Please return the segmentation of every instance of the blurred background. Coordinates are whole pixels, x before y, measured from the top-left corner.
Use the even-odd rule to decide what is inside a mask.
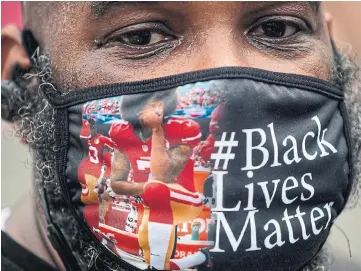
[[[1,126],[2,135],[1,138],[1,207],[3,208],[12,204],[25,194],[30,192],[32,176],[31,166],[32,162],[30,154],[27,146],[21,143],[19,139],[13,136],[13,129],[11,125],[2,121]],[[337,220],[336,224],[333,228],[328,242],[330,249],[333,253],[335,262],[332,270],[361,271],[361,234],[359,230],[361,229],[361,203],[359,207],[349,210],[345,210]],[[348,2],[326,2],[325,7],[334,17],[333,34],[338,45],[345,52],[353,52],[361,58],[361,1],[357,2]],[[1,2],[1,28],[10,23],[14,23],[21,27],[20,2]]]

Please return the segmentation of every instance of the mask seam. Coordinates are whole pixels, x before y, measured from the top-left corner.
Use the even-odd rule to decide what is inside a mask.
[[[354,159],[352,151],[352,145],[350,123],[349,118],[344,101],[339,104],[339,109],[342,117],[343,119],[343,126],[344,134],[347,146],[348,153],[347,156],[349,172],[348,174],[349,178],[349,181],[345,197],[345,203],[342,208],[341,207],[340,213],[343,211],[346,206],[350,196],[354,181],[354,168],[353,161]]]
[[[204,81],[222,79],[245,79],[274,84],[282,86],[299,88],[304,90],[316,92],[334,99],[343,100],[343,93],[339,90],[330,86],[326,81],[322,82],[319,78],[306,79],[300,75],[284,74],[278,74],[264,71],[265,77],[260,76],[261,72],[255,73],[255,69],[249,74],[243,70],[239,70],[229,72],[228,69],[222,70],[216,70],[202,71],[195,74],[190,73],[172,76],[164,79],[160,78],[135,82],[130,82],[91,87],[74,91],[64,94],[43,91],[45,95],[55,108],[62,108],[71,106],[85,102],[91,99],[100,99],[106,97],[158,91],[164,90],[170,88],[174,88],[182,85],[199,81]]]

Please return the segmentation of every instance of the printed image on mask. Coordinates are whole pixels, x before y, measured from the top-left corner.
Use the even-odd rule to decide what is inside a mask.
[[[88,142],[88,155],[79,165],[79,181],[82,186],[81,201],[85,204],[84,215],[88,223],[98,235],[102,243],[119,256],[129,260],[146,264],[160,270],[181,270],[202,264],[208,265],[209,249],[214,246],[215,228],[215,218],[211,213],[211,208],[215,201],[215,184],[211,175],[212,163],[211,158],[217,133],[222,106],[218,92],[210,89],[210,84],[206,84],[201,88],[181,88],[164,92],[130,95],[92,101],[83,105],[82,122],[80,137]],[[122,187],[125,182],[136,183],[144,183],[144,187],[139,195],[131,192],[127,194],[127,188]],[[157,128],[165,137],[164,149],[158,150],[154,132]],[[164,172],[162,161],[167,155],[177,160],[177,164],[172,165],[166,170],[174,172]],[[112,167],[121,167],[115,174]],[[205,195],[205,186],[209,194]],[[144,267],[141,263],[136,266]]]
[[[73,206],[99,241],[117,257],[142,270],[273,270],[277,271],[300,270],[319,252],[326,240],[333,222],[344,206],[349,193],[349,156],[345,118],[342,108],[343,97],[341,92],[327,86],[320,86],[319,81],[302,85],[298,82],[281,84],[262,79],[215,79],[183,84],[172,88],[133,94],[115,95],[73,105],[67,109],[69,122],[69,147],[67,152],[66,183]]]

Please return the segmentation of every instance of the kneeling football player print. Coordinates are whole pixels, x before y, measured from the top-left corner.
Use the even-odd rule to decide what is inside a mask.
[[[120,257],[142,269],[161,270],[182,270],[192,268],[199,270],[210,270],[211,262],[209,251],[214,245],[214,231],[215,221],[211,213],[211,204],[215,191],[211,174],[210,158],[201,147],[208,142],[207,135],[215,129],[214,110],[218,105],[205,85],[205,89],[195,88],[179,88],[160,92],[120,96],[106,102],[120,108],[93,115],[98,129],[110,141],[107,145],[111,146],[111,165],[104,165],[99,178],[107,180],[97,184],[95,191],[99,196],[98,201],[100,218],[96,233],[102,236],[106,246],[114,235],[114,241],[109,248],[113,251],[114,247]],[[204,195],[206,182],[211,191],[207,199]],[[100,107],[105,103],[100,99],[97,103]],[[109,208],[107,203],[110,197],[111,203]],[[104,176],[106,167],[110,168]],[[106,205],[108,210],[103,210]]]

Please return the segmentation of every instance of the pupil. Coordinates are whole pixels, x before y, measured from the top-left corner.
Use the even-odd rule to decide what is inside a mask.
[[[127,36],[129,43],[137,45],[146,45],[150,43],[151,39],[151,35],[150,31],[145,30],[143,31],[138,31],[127,34]]]
[[[286,26],[284,23],[278,22],[268,22],[264,24],[263,23],[262,29],[263,27],[264,34],[269,37],[281,37],[285,34]]]

